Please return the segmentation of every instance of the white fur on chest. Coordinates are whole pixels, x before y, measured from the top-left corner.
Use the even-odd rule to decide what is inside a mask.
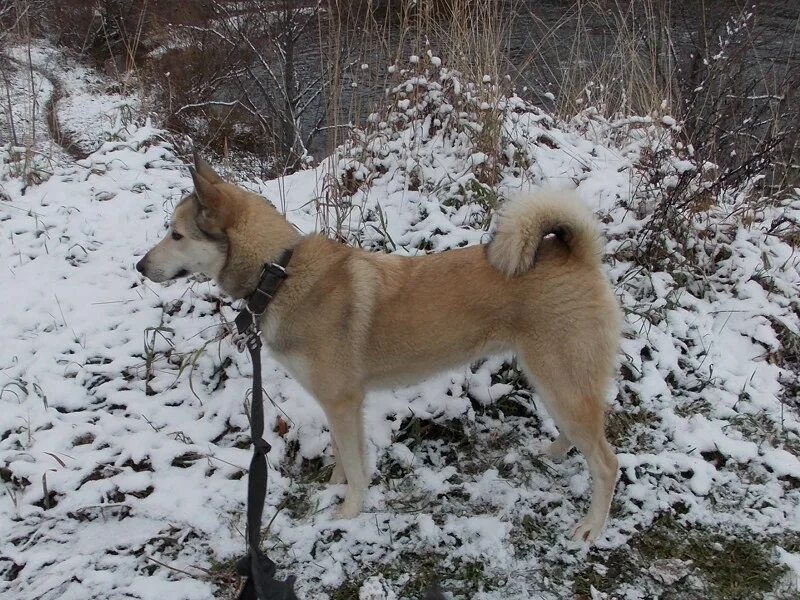
[[[278,332],[278,319],[273,315],[267,313],[266,317],[262,321],[262,339],[269,348],[272,357],[302,386],[308,391],[310,388],[310,371],[308,367],[308,363],[304,356],[296,352],[290,352],[284,353],[275,349]]]
[[[271,347],[273,347],[277,339],[279,328],[279,321],[276,316],[269,311],[267,311],[265,315],[262,316],[260,325],[262,333],[262,338],[265,343]]]
[[[272,357],[283,366],[288,373],[306,390],[310,390],[310,372],[307,361],[301,356],[295,353],[281,353],[271,349],[270,350]]]

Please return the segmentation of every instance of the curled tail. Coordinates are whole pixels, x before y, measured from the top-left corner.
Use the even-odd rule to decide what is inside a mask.
[[[496,268],[509,276],[519,275],[532,268],[540,241],[548,234],[554,234],[567,245],[573,257],[588,264],[599,264],[601,253],[600,236],[596,221],[592,214],[571,192],[540,191],[533,194],[510,200],[501,212],[496,232],[488,247],[488,260]]]

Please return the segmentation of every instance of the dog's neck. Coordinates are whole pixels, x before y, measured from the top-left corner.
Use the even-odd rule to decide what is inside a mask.
[[[302,236],[274,207],[258,197],[251,206],[249,211],[242,211],[248,217],[237,222],[225,232],[228,238],[227,259],[217,278],[218,283],[226,293],[234,299],[238,299],[248,296],[258,285],[264,264],[277,261],[286,249],[294,247]]]

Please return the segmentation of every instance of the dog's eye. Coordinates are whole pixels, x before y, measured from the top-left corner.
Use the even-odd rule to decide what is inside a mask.
[[[182,239],[184,236],[174,231],[172,233],[172,239],[177,241],[178,240]]]

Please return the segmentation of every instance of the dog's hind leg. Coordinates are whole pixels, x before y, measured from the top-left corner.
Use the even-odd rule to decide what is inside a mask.
[[[573,539],[588,541],[594,540],[601,532],[607,519],[616,483],[618,472],[618,460],[605,436],[603,424],[604,420],[602,408],[599,415],[591,418],[592,422],[585,426],[579,426],[569,433],[575,442],[576,447],[582,452],[587,461],[592,481],[592,497],[588,513],[573,530],[572,535]]]
[[[560,436],[554,443],[556,450],[569,449],[570,443],[575,445],[586,459],[592,480],[592,496],[588,513],[573,530],[572,537],[577,540],[591,541],[599,535],[607,519],[618,473],[618,460],[606,438],[604,428],[605,408],[599,386],[590,386],[595,389],[582,390],[571,381],[569,371],[542,364],[534,358],[523,356],[529,374],[560,432]]]
[[[346,495],[343,503],[337,511],[336,517],[345,519],[357,516],[361,511],[368,484],[362,451],[363,427],[362,413],[363,399],[363,392],[346,393],[335,399],[321,402],[329,422],[333,439],[335,440],[337,466],[341,465],[348,484]]]

